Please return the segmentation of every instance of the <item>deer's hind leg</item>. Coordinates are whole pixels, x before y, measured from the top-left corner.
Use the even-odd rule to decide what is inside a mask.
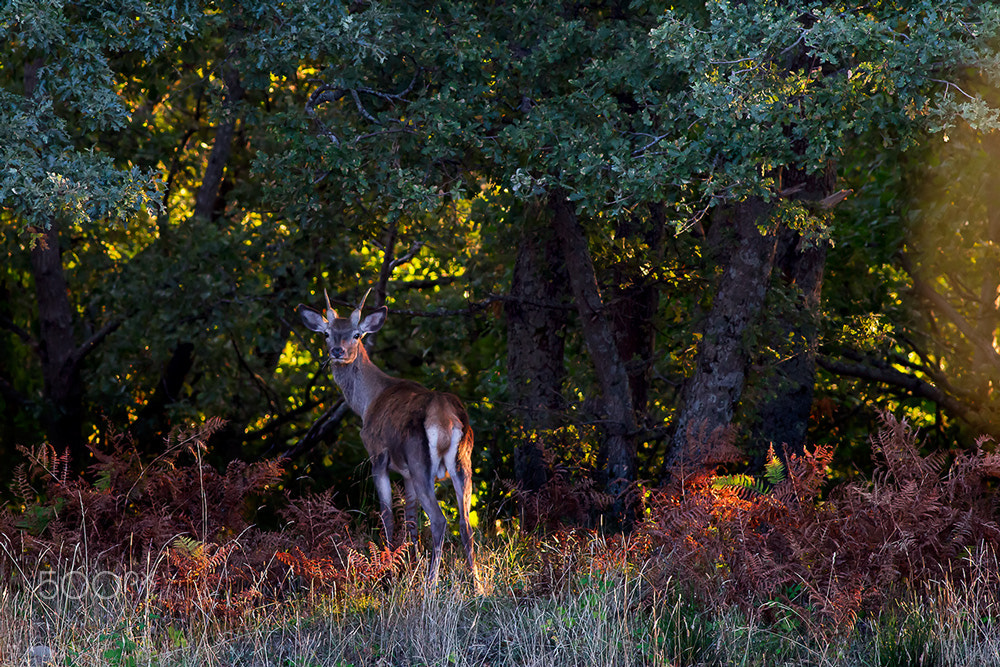
[[[411,554],[415,556],[419,545],[419,540],[420,518],[419,513],[420,507],[414,483],[411,477],[408,474],[404,479],[405,502],[404,509],[404,520],[406,532],[411,546]]]
[[[429,519],[432,539],[431,552],[431,558],[428,569],[428,581],[433,583],[437,580],[447,523],[435,494],[434,479],[433,473],[428,469],[423,474],[414,478],[413,483],[413,490]]]
[[[470,571],[477,590],[479,589],[479,581],[474,552],[474,542],[471,524],[471,495],[472,491],[471,474],[471,462],[469,456],[463,456],[461,446],[463,440],[466,436],[463,430],[456,426],[451,429],[449,447],[443,458],[450,477],[455,490],[458,513],[460,535]]]

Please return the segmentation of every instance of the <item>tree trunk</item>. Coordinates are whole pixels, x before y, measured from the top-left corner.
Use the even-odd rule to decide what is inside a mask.
[[[510,398],[514,405],[514,414],[528,430],[554,428],[560,424],[559,414],[564,406],[562,387],[566,375],[563,332],[566,326],[565,295],[568,278],[558,242],[549,226],[542,225],[527,225],[517,253],[510,292],[511,299],[506,302],[505,311],[507,326],[507,375]],[[514,453],[515,479],[524,490],[537,490],[546,482],[547,475],[542,452],[536,440],[530,437],[519,443]]]
[[[157,452],[166,440],[171,427],[167,412],[168,407],[179,399],[185,382],[194,362],[195,346],[189,342],[180,342],[174,349],[169,362],[162,368],[160,379],[146,403],[139,412],[131,430],[138,448],[142,451],[149,453]]]
[[[794,310],[780,324],[780,334],[782,341],[791,341],[793,347],[784,361],[780,362],[763,392],[764,400],[759,404],[751,436],[752,444],[763,456],[771,443],[781,456],[785,447],[792,453],[801,453],[805,445],[814,392],[818,347],[821,295],[827,249],[826,243],[822,239],[807,245],[801,235],[791,229],[782,229],[779,233],[778,249],[775,264],[788,288],[798,292]],[[781,176],[781,190],[795,192],[794,198],[819,213],[835,205],[830,198],[836,185],[836,173],[833,163],[829,163],[825,171],[808,174],[796,169],[786,169]]]
[[[646,414],[648,400],[650,371],[654,352],[655,330],[653,323],[659,304],[659,292],[655,283],[646,279],[636,267],[617,265],[615,269],[615,295],[610,309],[617,349],[628,374],[632,405],[638,419]],[[651,207],[651,218],[645,226],[637,216],[621,216],[616,229],[617,238],[633,239],[642,237],[649,250],[648,259],[656,265],[662,264],[663,246],[666,224],[661,206],[655,205]]]
[[[710,310],[704,322],[694,375],[687,380],[681,394],[681,406],[674,423],[666,464],[668,470],[679,465],[704,461],[719,430],[728,428],[743,390],[749,360],[744,338],[748,328],[761,309],[767,290],[775,257],[776,237],[773,233],[761,234],[758,228],[767,225],[773,205],[756,197],[739,203],[725,210],[714,223],[709,236],[718,243],[723,255],[729,255]]]
[[[43,373],[46,404],[45,426],[48,439],[57,450],[70,452],[75,468],[81,469],[85,466],[87,450],[82,438],[82,386],[78,371],[77,354],[73,323],[74,319],[61,259],[58,226],[54,221],[31,251],[31,265],[34,278],[39,320],[39,349]]]
[[[606,315],[587,241],[572,204],[560,190],[550,196],[549,203],[552,210],[554,226],[561,243],[570,285],[581,321],[582,332],[602,390],[606,421],[604,425],[606,456],[607,491],[615,498],[612,518],[625,528],[630,527],[632,519],[627,494],[635,475],[634,467],[636,423],[632,402],[628,374],[617,347],[609,319]]]
[[[222,65],[223,76],[226,86],[226,97],[223,103],[224,117],[217,127],[213,144],[208,160],[204,177],[196,196],[194,215],[208,220],[213,218],[227,164],[231,154],[233,140],[238,119],[236,108],[245,95],[237,71],[229,65]]]
[[[822,283],[825,265],[826,245],[822,243],[802,248],[800,235],[783,229],[777,265],[785,281],[798,292],[795,308],[788,320],[782,323],[783,340],[791,341],[793,347],[775,369],[763,394],[765,398],[758,407],[752,438],[753,445],[764,454],[772,443],[776,452],[782,456],[785,449],[790,453],[802,453],[805,444],[814,391]]]

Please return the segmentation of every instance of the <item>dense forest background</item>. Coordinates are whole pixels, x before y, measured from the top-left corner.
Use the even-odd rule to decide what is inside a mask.
[[[99,451],[125,439],[150,460],[166,449],[171,431],[225,419],[207,444],[213,465],[287,456],[289,491],[334,488],[348,506],[370,496],[358,430],[325,366],[321,341],[298,324],[297,305],[320,306],[324,288],[338,306],[353,307],[371,286],[368,306],[389,305],[389,321],[372,345],[373,358],[385,371],[459,394],[470,409],[477,445],[473,460],[478,502],[496,512],[510,488],[540,489],[556,470],[570,469],[612,499],[613,514],[627,516],[635,480],[659,485],[679,466],[700,462],[716,441],[735,438],[750,470],[760,470],[772,443],[780,454],[836,445],[835,478],[870,465],[868,437],[884,410],[919,427],[924,451],[966,450],[1000,435],[1000,184],[998,3],[954,0],[853,2],[788,0],[576,3],[238,1],[76,2],[8,0],[0,10],[0,462],[10,470],[43,441],[71,455],[71,466],[86,471]]]

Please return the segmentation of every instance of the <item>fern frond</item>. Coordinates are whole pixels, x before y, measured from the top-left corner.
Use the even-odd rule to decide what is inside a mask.
[[[711,482],[711,487],[715,490],[734,489],[738,491],[749,491],[759,496],[767,494],[769,489],[768,485],[763,481],[746,474],[732,474],[730,475],[723,475],[714,477]]]
[[[769,446],[768,459],[765,465],[765,478],[770,485],[776,486],[785,480],[787,476],[785,465],[777,455],[776,455],[773,444]]]
[[[177,536],[171,545],[171,549],[175,550],[191,558],[199,558],[203,554],[205,546],[203,542],[197,540],[186,536]]]

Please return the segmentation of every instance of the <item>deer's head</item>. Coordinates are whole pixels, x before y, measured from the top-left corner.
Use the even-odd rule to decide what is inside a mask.
[[[325,292],[327,307],[324,314],[300,305],[300,315],[305,326],[311,330],[325,335],[331,363],[345,365],[353,363],[358,356],[365,335],[378,331],[384,324],[387,314],[387,308],[383,306],[362,319],[362,311],[367,294],[349,317],[339,317],[330,302],[329,295]]]

